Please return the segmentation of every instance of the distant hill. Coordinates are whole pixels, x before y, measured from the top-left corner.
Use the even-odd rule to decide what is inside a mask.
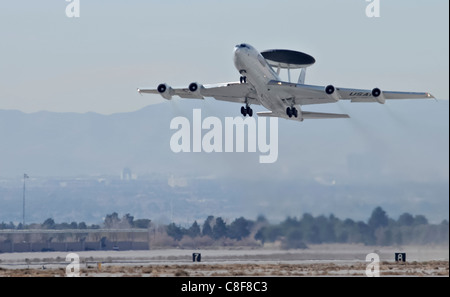
[[[224,117],[238,117],[240,105],[208,100],[204,101],[175,101],[149,106],[135,112],[110,115],[42,112],[27,114],[16,111],[0,110],[0,176],[19,176],[25,172],[42,176],[66,176],[120,173],[125,166],[138,173],[162,173],[226,176],[239,176],[246,179],[265,177],[287,179],[319,179],[324,181],[328,179],[361,179],[383,181],[395,179],[406,180],[448,180],[448,101],[414,101],[390,102],[386,105],[372,104],[345,104],[304,107],[305,110],[316,110],[345,112],[351,115],[351,119],[324,120],[307,120],[301,123],[279,119],[279,150],[277,163],[271,164],[259,164],[260,152],[252,153],[173,153],[170,148],[170,139],[176,131],[169,128],[170,121],[177,116],[192,118],[192,109],[201,108],[202,119],[211,116],[219,118],[224,125]],[[209,130],[204,128],[203,135]]]
[[[205,190],[206,184],[215,185],[202,196],[218,197],[220,191],[240,201],[253,212],[277,212],[282,219],[287,214],[310,212],[318,214],[328,211],[342,217],[352,217],[351,213],[362,208],[370,210],[379,205],[380,201],[387,205],[380,205],[393,215],[405,212],[424,214],[433,222],[434,213],[437,221],[448,217],[449,139],[449,101],[412,101],[390,102],[385,105],[339,103],[335,105],[303,107],[309,111],[348,113],[351,119],[323,120],[307,120],[302,123],[283,120],[278,121],[278,161],[272,164],[259,164],[260,152],[230,153],[173,153],[170,148],[170,139],[176,131],[169,128],[172,118],[181,116],[192,119],[192,109],[201,109],[202,119],[212,116],[225,123],[224,117],[238,117],[240,105],[208,100],[203,101],[191,100],[166,102],[150,106],[134,112],[109,115],[41,112],[29,114],[8,110],[0,110],[0,177],[20,180],[25,172],[33,177],[64,177],[112,175],[119,178],[124,168],[128,168],[138,180],[144,176],[159,176],[176,188],[189,190],[191,194]],[[238,204],[230,209],[230,215],[241,210]],[[221,215],[207,210],[201,214]],[[200,179],[204,182],[196,185],[191,182]],[[264,109],[254,106],[255,112]],[[203,135],[210,131],[204,128]],[[366,212],[360,217],[368,217]]]

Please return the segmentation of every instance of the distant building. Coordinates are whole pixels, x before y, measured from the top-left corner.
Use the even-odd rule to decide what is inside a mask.
[[[132,180],[136,180],[137,179],[137,175],[136,174],[132,174],[132,171],[127,167],[123,169],[121,173],[121,180],[126,181]]]

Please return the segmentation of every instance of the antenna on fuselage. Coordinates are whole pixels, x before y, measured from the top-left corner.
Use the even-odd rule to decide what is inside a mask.
[[[306,72],[307,68],[305,67],[306,68],[302,68],[299,76],[298,83],[299,84],[305,84]]]
[[[289,63],[287,68],[288,76],[288,81],[291,82],[290,67]]]

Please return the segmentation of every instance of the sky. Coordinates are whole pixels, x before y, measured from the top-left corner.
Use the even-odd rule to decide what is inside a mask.
[[[196,0],[156,1],[80,0],[80,17],[68,18],[65,8],[72,3],[64,0],[0,0],[0,111],[13,110],[34,114],[27,117],[34,129],[28,129],[20,123],[14,126],[0,117],[0,176],[13,175],[20,181],[24,172],[37,175],[36,168],[45,168],[50,176],[62,175],[53,168],[66,167],[68,174],[106,174],[128,168],[140,175],[149,169],[168,172],[178,179],[190,174],[238,178],[245,188],[249,179],[270,184],[275,178],[291,181],[292,188],[296,189],[296,182],[303,179],[329,184],[346,178],[357,185],[359,174],[375,183],[399,182],[449,183],[449,126],[448,122],[449,76],[449,0],[380,0],[380,17],[368,18],[365,8],[372,3],[365,0],[278,0],[238,1]],[[176,154],[169,151],[169,142],[165,140],[154,145],[153,133],[166,140],[175,132],[168,127],[172,117],[192,115],[192,108],[201,108],[203,116],[239,116],[240,105],[212,100],[189,102],[180,99],[168,102],[157,95],[139,96],[136,88],[154,88],[162,82],[175,87],[187,87],[192,81],[206,84],[240,80],[233,63],[233,46],[244,42],[250,44],[260,51],[279,48],[301,51],[313,56],[317,62],[307,71],[306,84],[371,89],[378,86],[381,90],[431,92],[439,102],[421,100],[363,104],[344,102],[326,105],[304,107],[307,111],[349,113],[351,119],[295,122],[280,120],[279,158],[275,164],[258,164],[259,153],[250,156],[237,154]],[[98,113],[102,127],[84,127],[89,121],[67,131],[60,127],[39,132],[41,117],[89,118],[87,113]],[[49,149],[64,148],[77,141],[79,135],[86,136],[85,142],[72,150],[79,159],[73,159],[63,150],[58,150],[59,162]],[[113,144],[120,143],[129,136],[135,145],[118,145],[120,153],[107,160],[108,141],[101,142],[103,136]],[[91,148],[104,162],[90,162],[94,155],[84,154],[83,148]],[[132,132],[119,129],[123,119],[132,124],[137,123]],[[22,132],[36,131],[36,138],[30,137],[23,143]],[[87,169],[81,173],[65,165],[71,162]],[[54,162],[46,166],[36,165],[33,172],[30,161]],[[448,194],[436,198],[448,210]],[[43,111],[78,114],[67,115],[39,113]],[[38,139],[39,135],[48,136],[48,142]]]
[[[428,91],[440,99],[449,99],[449,51],[448,0],[416,1],[399,0],[395,1],[380,0],[380,18],[368,18],[365,9],[370,3],[363,0],[275,1],[260,0],[256,1],[154,1],[80,0],[80,17],[68,18],[65,9],[70,3],[63,0],[40,0],[0,1],[0,110],[12,109],[30,113],[40,111],[69,112],[109,114],[136,111],[150,104],[164,102],[159,96],[140,96],[135,92],[137,87],[155,87],[163,81],[173,86],[186,86],[191,82],[212,83],[238,80],[239,76],[232,62],[232,52],[235,44],[246,42],[261,50],[279,48],[303,51],[315,57],[317,62],[308,71],[306,83],[345,87],[409,91]]]

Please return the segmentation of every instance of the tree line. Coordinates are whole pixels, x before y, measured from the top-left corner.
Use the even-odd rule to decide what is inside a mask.
[[[255,222],[241,217],[227,225],[221,217],[216,218],[209,216],[204,222],[201,229],[196,221],[187,229],[173,223],[167,226],[167,234],[179,242],[183,237],[188,236],[192,238],[204,236],[210,237],[216,240],[223,238],[233,239],[238,241],[250,237],[262,244],[279,242],[283,248],[306,248],[308,244],[337,243],[359,243],[367,245],[383,245],[428,244],[448,244],[449,236],[449,225],[447,219],[438,224],[430,224],[424,215],[414,216],[408,213],[403,213],[397,220],[391,219],[381,207],[376,207],[367,222],[353,220],[348,218],[343,221],[332,214],[328,216],[321,215],[316,217],[306,212],[301,218],[293,217],[288,217],[280,223],[272,224],[263,216],[258,217]]]
[[[211,245],[215,243],[235,245],[253,245],[278,244],[283,248],[306,248],[308,244],[337,243],[356,243],[368,245],[384,245],[431,244],[448,244],[449,236],[449,225],[447,219],[438,224],[430,224],[425,216],[403,213],[397,220],[390,218],[381,207],[375,207],[367,221],[355,221],[348,218],[343,220],[336,217],[332,214],[328,216],[320,215],[315,217],[307,212],[301,218],[293,217],[287,217],[284,221],[274,224],[269,222],[264,216],[260,216],[255,220],[250,220],[243,217],[238,218],[228,223],[221,217],[208,216],[203,223],[194,222],[191,226],[186,227],[173,223],[158,226],[158,234],[165,235],[164,245],[187,247],[202,245]],[[156,226],[148,219],[136,219],[129,213],[121,217],[116,212],[107,215],[101,225],[88,225],[83,222],[79,223],[74,222],[57,224],[50,217],[41,224],[21,225],[16,226],[12,223],[0,223],[0,229],[98,229],[102,228],[113,229],[145,228],[154,230],[156,239]]]
[[[89,225],[84,222],[76,223],[78,222],[73,222],[69,223],[65,222],[61,223],[57,223],[51,218],[46,219],[43,223],[33,223],[24,226],[21,222],[17,226],[12,222],[7,223],[3,222],[0,223],[0,230],[14,230],[33,229],[56,230],[65,230],[74,229],[78,230],[89,229],[99,229],[103,228],[108,229],[119,229],[142,228],[149,228],[151,220],[149,219],[141,219],[135,220],[134,217],[129,214],[124,215],[121,219],[118,214],[119,213],[114,212],[111,214],[107,214],[104,219],[101,225],[97,224],[93,224]]]
[[[448,244],[449,236],[449,225],[447,219],[438,224],[429,224],[427,219],[422,215],[418,215],[414,216],[408,213],[401,214],[397,220],[389,218],[385,211],[380,207],[376,207],[373,211],[370,217],[366,222],[349,219],[342,220],[331,214],[328,217],[323,215],[315,217],[306,213],[300,218],[295,218],[289,217],[279,224],[263,226],[255,235],[255,239],[261,240],[261,242],[273,242],[279,240],[288,248],[295,247],[301,248],[308,244],[335,243],[361,243],[367,245],[381,245],[385,246],[392,245],[423,244]]]

